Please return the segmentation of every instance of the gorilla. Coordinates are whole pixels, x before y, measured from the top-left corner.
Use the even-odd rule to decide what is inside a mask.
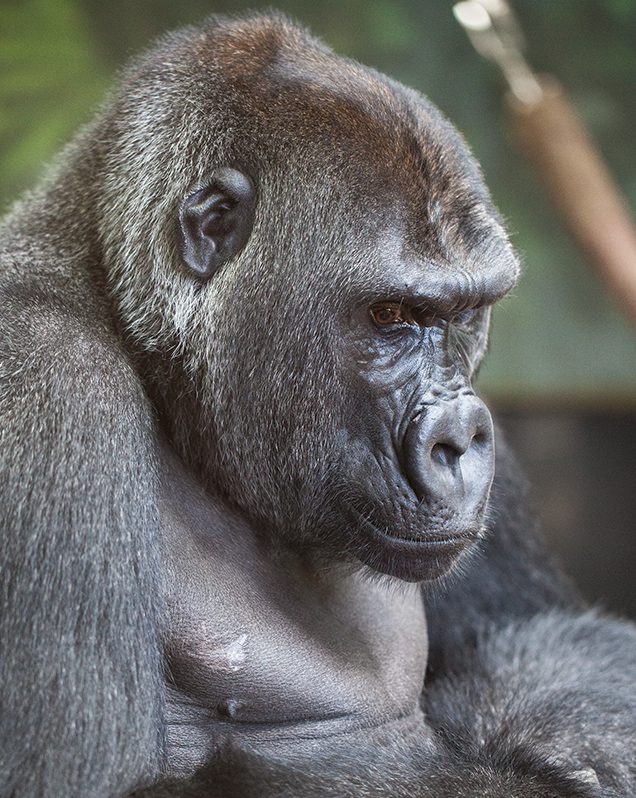
[[[496,442],[490,415],[470,384],[487,347],[490,309],[518,280],[518,262],[475,163],[458,133],[422,95],[334,53],[292,23],[274,14],[211,21],[167,36],[131,66],[98,117],[79,133],[38,187],[15,204],[2,224],[0,288],[1,541],[0,794],[7,797],[210,796],[599,797],[636,795],[636,629],[586,608],[545,552],[524,498],[524,483],[503,441]]]

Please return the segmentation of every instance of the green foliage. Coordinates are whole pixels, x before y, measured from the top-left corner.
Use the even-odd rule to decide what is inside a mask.
[[[30,0],[22,3],[4,4],[2,8],[2,29],[0,45],[0,174],[2,181],[2,201],[8,200],[20,189],[34,181],[43,165],[87,116],[89,110],[101,97],[108,83],[108,72],[99,61],[84,14],[73,0]]]

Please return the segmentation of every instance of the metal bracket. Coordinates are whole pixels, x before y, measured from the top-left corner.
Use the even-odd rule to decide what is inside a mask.
[[[453,12],[456,19],[465,30],[476,51],[481,55],[499,66],[513,95],[522,103],[533,106],[542,99],[543,89],[523,55],[525,44],[522,32],[509,4],[506,0],[464,0],[453,5]]]

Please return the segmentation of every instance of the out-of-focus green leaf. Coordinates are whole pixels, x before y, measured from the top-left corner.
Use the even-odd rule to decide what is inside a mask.
[[[21,188],[30,184],[37,176],[42,166],[87,116],[88,109],[100,99],[109,80],[108,72],[99,59],[89,26],[80,5],[72,0],[28,0],[22,3],[6,4],[2,9],[2,26],[0,36],[0,108],[3,112],[0,118],[0,175],[2,179],[0,198],[3,204]]]

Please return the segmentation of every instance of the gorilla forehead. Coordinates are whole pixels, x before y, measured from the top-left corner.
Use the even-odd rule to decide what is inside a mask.
[[[296,152],[299,140],[305,144],[298,156],[302,159],[340,150],[350,158],[341,165],[353,162],[355,170],[369,174],[371,165],[378,172],[394,176],[398,174],[423,177],[422,164],[429,157],[448,170],[448,177],[474,179],[473,189],[480,194],[486,193],[472,161],[466,170],[466,148],[454,129],[424,97],[381,74],[335,54],[299,27],[280,16],[256,16],[220,26],[212,21],[204,30],[191,54],[190,64],[199,77],[209,71],[214,78],[213,113],[218,113],[219,100],[225,103],[231,117],[240,121],[241,134],[257,139],[266,132],[268,147],[274,132]],[[219,97],[219,78],[223,97]]]
[[[240,164],[288,176],[287,192],[305,204],[320,193],[322,208],[329,193],[329,204],[359,220],[362,213],[373,226],[377,217],[399,229],[411,261],[425,256],[441,264],[455,262],[468,271],[495,265],[503,293],[515,281],[518,268],[477,166],[456,130],[426,98],[381,74],[335,54],[295,24],[276,14],[232,21],[212,19],[197,37],[194,48],[190,37],[186,67],[201,88],[201,102],[217,131],[222,126],[226,158],[235,158]]]

